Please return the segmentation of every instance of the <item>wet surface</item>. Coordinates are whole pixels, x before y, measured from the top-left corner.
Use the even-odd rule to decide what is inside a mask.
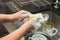
[[[60,21],[60,18],[59,20],[60,15],[59,17],[58,15],[54,13],[52,17],[51,15],[52,15],[53,12],[51,11],[48,11],[44,12],[41,13],[49,13],[51,17],[50,16],[50,20],[49,21],[54,23],[55,24],[55,28],[59,29],[58,30],[58,33],[54,36],[49,38],[52,40],[58,40],[60,37],[60,23],[59,25]],[[6,23],[8,24],[4,24],[7,29],[10,33],[17,29],[17,28],[21,26],[21,23],[14,23],[16,24],[12,23]],[[29,33],[26,34],[29,35]]]

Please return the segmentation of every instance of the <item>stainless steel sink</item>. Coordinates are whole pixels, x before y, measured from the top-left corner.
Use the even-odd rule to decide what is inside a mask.
[[[54,36],[52,37],[49,37],[51,40],[58,40],[60,38],[60,19],[59,19],[60,16],[57,15],[58,15],[51,11],[46,11],[41,13],[48,13],[50,16],[49,22],[52,22],[55,25],[55,28],[57,28],[58,29],[58,32],[57,35]],[[11,32],[21,26],[21,23],[19,23],[18,22],[14,24],[14,23],[11,23],[9,24],[7,23],[7,24],[4,24],[5,26]],[[30,35],[33,32],[30,31],[26,33],[26,35],[23,36],[26,38],[26,36]],[[12,28],[10,29],[10,28]],[[9,25],[10,25],[10,26]],[[12,30],[11,30],[12,29]]]

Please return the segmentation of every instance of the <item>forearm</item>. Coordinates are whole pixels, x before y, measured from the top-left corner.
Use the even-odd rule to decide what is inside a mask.
[[[10,15],[12,14],[0,14],[0,23],[6,22],[10,21]]]
[[[20,11],[13,14],[0,14],[0,23],[5,22],[11,22],[20,21],[27,17],[26,14],[31,13],[23,10]]]
[[[25,18],[21,13],[19,17],[18,14],[14,13],[15,14],[0,14],[0,23],[9,22],[14,22],[19,20],[17,19],[21,19],[21,20]]]
[[[23,25],[18,29],[12,33],[6,36],[1,38],[0,40],[18,40],[27,32],[25,31],[29,31],[28,30],[33,28],[33,24],[32,26],[31,22],[28,22]]]

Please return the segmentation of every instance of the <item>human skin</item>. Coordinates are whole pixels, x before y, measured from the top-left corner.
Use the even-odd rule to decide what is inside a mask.
[[[1,38],[0,39],[1,40],[20,40],[21,37],[29,30],[34,28],[32,24],[33,22],[33,20],[30,20],[25,23],[19,28],[13,32]],[[12,14],[0,14],[0,23],[9,22],[14,22],[20,20],[18,19],[22,20],[27,17],[23,15],[26,13],[30,13],[28,12],[23,10],[16,13]]]
[[[4,37],[0,38],[0,40],[20,40],[20,39],[28,30],[33,29],[34,29],[33,25],[32,24],[33,21],[31,20],[29,21],[28,21],[25,23],[19,28],[13,32],[8,35]]]
[[[24,10],[22,10],[13,14],[0,14],[0,23],[9,22],[14,22],[20,20],[20,21],[27,17],[27,16],[24,15],[31,12],[29,12]]]

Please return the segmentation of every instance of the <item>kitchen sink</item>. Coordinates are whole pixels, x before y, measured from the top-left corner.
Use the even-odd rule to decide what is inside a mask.
[[[49,10],[50,11],[45,11],[40,13],[48,13],[50,17],[49,20],[50,23],[51,21],[54,25],[54,27],[58,29],[58,33],[54,36],[52,37],[48,36],[47,38],[49,38],[49,40],[58,40],[60,37],[60,27],[59,29],[60,25],[59,22],[60,24],[60,19],[59,18],[60,16],[59,16],[55,13],[53,11]],[[15,22],[17,23],[6,23],[4,24],[7,29],[10,33],[20,27],[23,23],[19,22]],[[27,40],[29,36],[30,38],[34,33],[34,31],[28,31],[23,37]],[[40,29],[39,32],[41,32]],[[9,25],[10,25],[10,26],[9,27]],[[11,28],[11,29],[10,30],[10,28]]]

